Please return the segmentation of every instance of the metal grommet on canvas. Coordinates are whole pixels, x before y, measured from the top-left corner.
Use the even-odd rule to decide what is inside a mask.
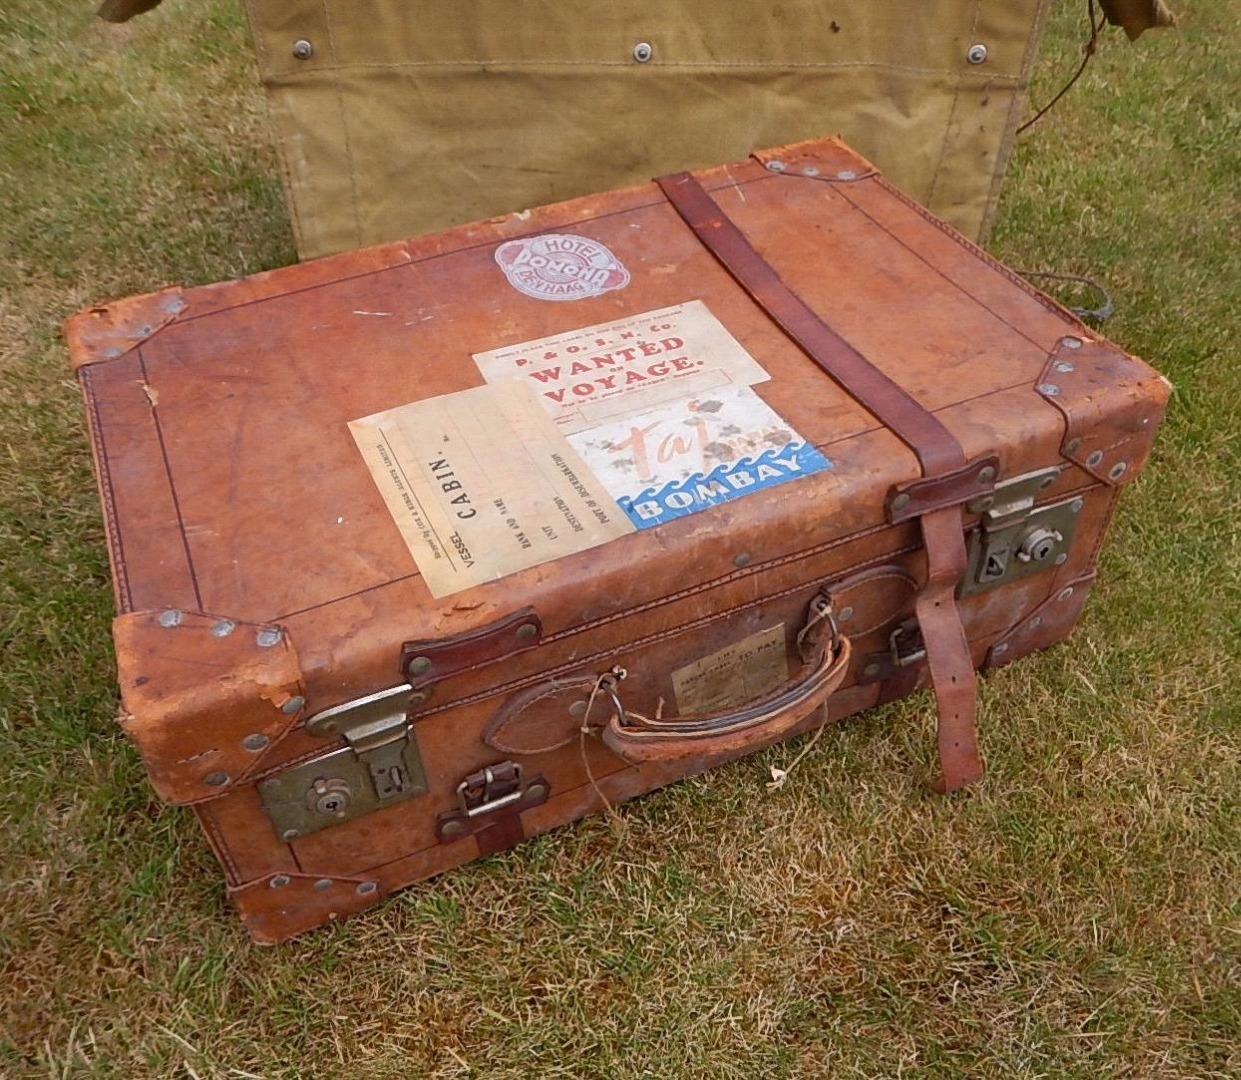
[[[651,61],[653,54],[653,49],[650,43],[646,42],[640,42],[634,45],[632,52],[634,60],[640,63],[645,63]]]
[[[158,621],[161,626],[165,628],[172,628],[178,626],[182,620],[182,614],[179,610],[173,609],[168,609],[161,612],[158,617]]]
[[[311,42],[305,39],[299,39],[294,44],[292,48],[292,54],[296,59],[303,60],[309,59],[313,54],[314,48]]]
[[[966,55],[967,62],[973,65],[983,64],[986,60],[988,55],[988,50],[986,45],[981,43],[974,43],[968,49]]]

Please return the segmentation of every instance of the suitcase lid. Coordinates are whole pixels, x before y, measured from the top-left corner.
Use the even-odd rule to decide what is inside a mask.
[[[205,287],[169,290],[81,312],[65,330],[87,403],[120,615],[116,627],[123,700],[144,755],[160,793],[181,802],[210,797],[237,782],[300,716],[404,679],[402,643],[448,641],[458,667],[481,664],[886,524],[889,492],[921,476],[916,455],[807,357],[713,256],[652,183]],[[998,453],[1001,477],[1045,464],[1058,447],[1076,469],[1111,484],[1132,479],[1145,457],[1166,389],[1151,369],[1097,339],[1073,317],[891,188],[868,163],[836,141],[808,141],[694,175],[800,300],[946,426],[970,457]],[[560,480],[541,478],[538,527],[589,531],[595,509],[617,530],[605,543],[522,568],[463,529],[447,535],[442,515],[417,563],[398,526],[402,507],[437,498],[440,512],[508,516],[497,488],[479,501],[455,471],[463,453],[484,458],[483,471],[521,486],[534,461],[559,463]],[[711,455],[724,428],[708,412],[720,402],[773,446]],[[354,422],[419,401],[387,453],[366,443],[379,429]],[[196,750],[222,715],[256,742],[199,761]],[[440,556],[504,575],[459,589],[434,567]],[[1119,415],[1118,428],[1062,446],[1076,416]],[[666,482],[658,466],[698,453],[700,490]],[[1069,337],[1072,376],[1055,374]],[[629,487],[612,478],[627,471],[651,482]]]

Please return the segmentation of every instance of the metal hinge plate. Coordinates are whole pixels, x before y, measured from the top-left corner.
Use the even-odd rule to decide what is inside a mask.
[[[307,720],[307,730],[315,736],[342,736],[348,744],[260,782],[257,790],[280,839],[289,842],[426,792],[425,774],[408,715],[415,694],[409,685],[401,685],[324,710]]]
[[[969,511],[980,514],[980,526],[968,536],[968,570],[957,595],[968,596],[1065,563],[1083,503],[1080,497],[1041,507],[1034,506],[1038,491],[1051,486],[1060,474],[1055,467],[1025,474],[996,485],[993,494],[967,504]]]

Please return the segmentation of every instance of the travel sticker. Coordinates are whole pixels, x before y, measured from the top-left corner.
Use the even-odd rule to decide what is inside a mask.
[[[508,380],[393,408],[352,422],[348,425],[375,483],[431,594],[437,598],[590,548],[634,531],[634,527],[520,380]]]
[[[630,281],[629,272],[605,245],[579,236],[568,234],[545,234],[506,242],[495,249],[495,260],[511,285],[525,295],[542,300],[563,301],[587,298],[625,287]]]
[[[475,354],[474,359],[487,382],[516,377],[525,380],[548,414],[568,433],[578,432],[621,415],[718,388],[751,385],[771,378],[701,301],[696,300],[552,336]]]
[[[740,497],[830,468],[832,463],[796,433],[748,386],[728,386],[697,396],[674,401],[570,435],[568,440],[637,529],[645,529],[723,504]]]

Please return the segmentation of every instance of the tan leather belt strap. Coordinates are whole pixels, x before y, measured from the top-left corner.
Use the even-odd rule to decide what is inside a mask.
[[[667,199],[701,242],[741,286],[802,351],[914,452],[926,478],[961,470],[967,463],[962,447],[938,419],[830,327],[793,292],[690,173],[677,173],[656,180]],[[915,604],[937,702],[939,751],[943,775],[937,787],[949,792],[982,777],[975,739],[976,689],[974,670],[967,641],[954,598],[955,589],[967,566],[960,507],[947,505],[920,516],[928,567],[927,583]]]
[[[937,708],[937,742],[942,775],[936,786],[941,793],[953,791],[981,779],[983,771],[976,744],[977,687],[970,649],[955,601],[955,589],[968,567],[960,508],[946,507],[921,515],[920,522],[928,566],[927,583],[915,602],[915,612],[923,636]]]

